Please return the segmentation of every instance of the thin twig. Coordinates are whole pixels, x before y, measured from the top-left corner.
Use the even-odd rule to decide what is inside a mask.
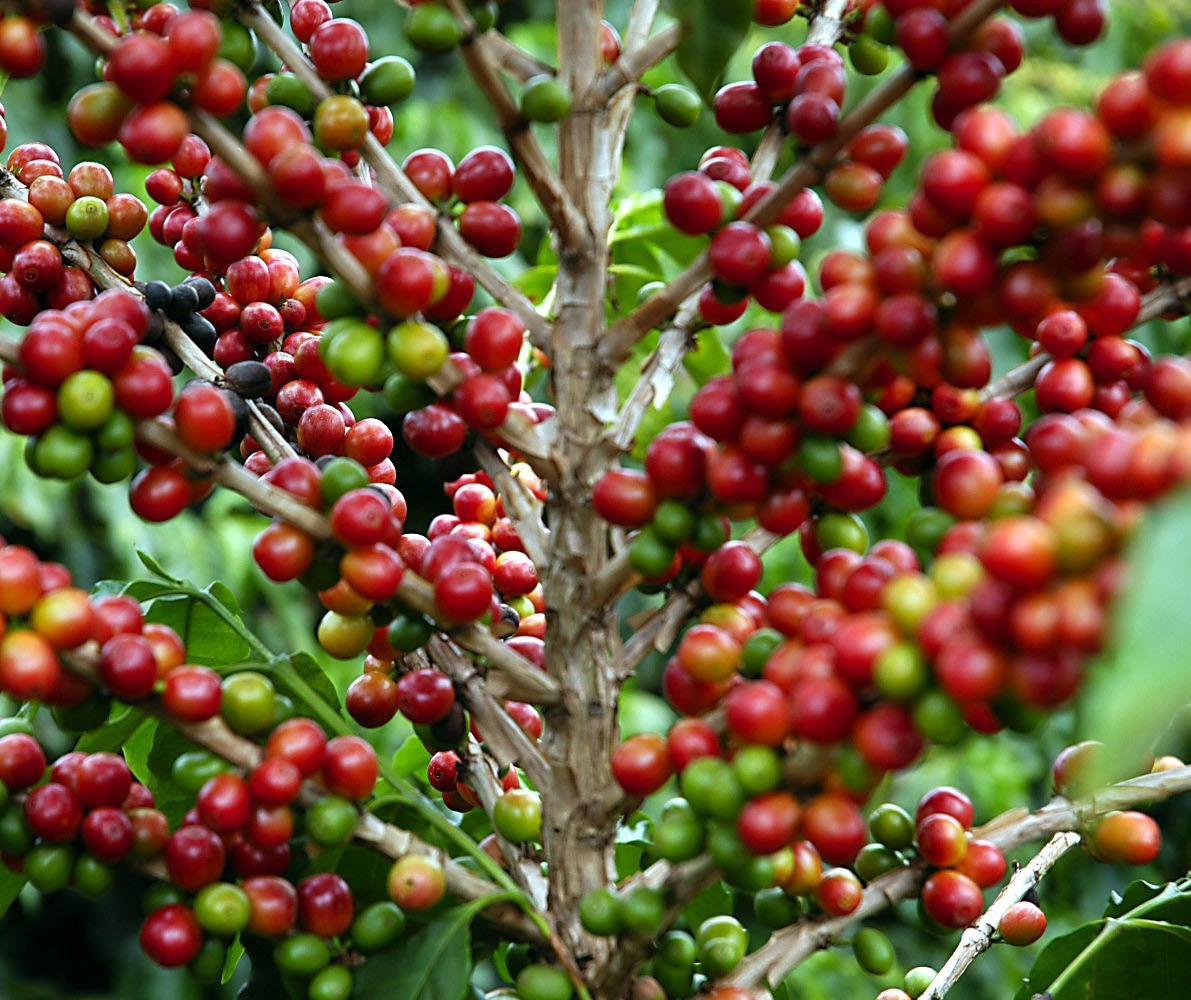
[[[601,73],[588,100],[594,105],[603,104],[609,101],[625,87],[636,86],[647,72],[675,51],[681,37],[681,27],[675,22],[649,38],[644,44],[630,49],[626,46],[620,58]]]
[[[513,42],[504,33],[491,29],[484,36],[495,64],[502,70],[518,81],[524,82],[535,76],[557,73],[555,67],[543,61]]]
[[[1188,311],[1188,298],[1191,294],[1191,277],[1184,277],[1177,280],[1163,283],[1145,295],[1134,327],[1156,319],[1173,310],[1184,312]],[[981,392],[981,399],[1012,398],[1032,388],[1037,377],[1044,366],[1054,358],[1043,351],[987,384]]]
[[[513,525],[527,553],[535,565],[543,565],[547,557],[548,531],[542,519],[543,506],[519,477],[514,476],[502,455],[488,441],[477,441],[474,451],[482,469],[491,477],[503,501],[505,512]]]
[[[655,21],[661,4],[660,0],[635,0],[630,11],[622,41],[622,53],[633,51],[646,43]]]
[[[1007,910],[1033,889],[1061,857],[1080,842],[1080,834],[1072,830],[1056,834],[1029,863],[1016,873],[977,922],[964,930],[958,945],[921,997],[921,1000],[938,1000],[946,995],[976,958],[992,946],[1001,920]]]

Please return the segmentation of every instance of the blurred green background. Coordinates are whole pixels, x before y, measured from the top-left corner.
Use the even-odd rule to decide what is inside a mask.
[[[278,649],[318,650],[312,636],[316,607],[302,592],[268,583],[251,562],[251,544],[262,520],[238,497],[222,493],[164,526],[145,525],[130,513],[124,487],[44,482],[31,475],[20,458],[23,443],[0,431],[0,534],[68,565],[82,585],[145,575],[134,549],[145,549],[169,571],[201,585],[221,579],[234,590],[257,632]],[[68,893],[45,899],[26,891],[0,923],[0,996],[14,1000],[190,1000],[202,993],[182,975],[160,970],[143,958],[136,944],[141,881],[123,875],[116,892],[94,903]],[[1058,103],[1086,104],[1110,75],[1139,61],[1154,44],[1191,29],[1191,0],[1113,0],[1110,34],[1090,49],[1074,50],[1056,41],[1043,24],[1028,24],[1029,60],[1005,85],[1001,105],[1026,126]],[[367,26],[374,54],[399,53],[414,61],[420,78],[413,98],[397,110],[391,153],[399,160],[419,146],[436,146],[458,159],[473,146],[500,140],[457,56],[421,57],[403,39],[403,11],[382,0],[343,0],[334,10]],[[1039,804],[1046,799],[1049,762],[1075,729],[1069,712],[1029,739],[1009,734],[932,752],[921,767],[897,781],[890,795],[909,807],[926,787],[954,782],[973,795],[979,820],[1014,806]],[[110,165],[119,189],[143,195],[146,169],[123,162],[116,149],[78,149],[65,126],[65,105],[76,88],[94,80],[94,61],[62,32],[49,33],[51,71],[34,80],[9,82],[2,95],[10,132],[9,148],[33,138],[53,144],[66,166],[90,157]],[[693,166],[703,150],[724,140],[706,111],[696,127],[681,132],[661,123],[643,96],[629,134],[621,195],[655,189],[670,175]],[[1100,912],[1110,888],[1124,884],[1127,874],[1069,856],[1047,880],[1042,894],[1055,932]],[[871,997],[885,984],[859,972],[849,952],[819,954],[796,973],[793,995],[809,1000]],[[884,120],[899,124],[911,138],[911,154],[886,187],[882,204],[903,204],[923,157],[946,143],[926,111],[927,88],[920,87]],[[955,998],[1011,996],[1032,955],[1002,947],[978,961],[952,994]],[[553,5],[539,0],[515,0],[503,6],[501,23],[513,39],[548,60],[553,50]],[[410,499],[415,531],[446,506],[439,483],[449,472],[401,455],[397,483]],[[877,922],[897,944],[901,967],[941,963],[954,944],[922,935],[910,906],[906,922],[889,915]],[[1169,837],[1155,879],[1187,871],[1191,810],[1175,802],[1157,810]],[[522,257],[497,264],[513,276],[548,258],[541,220],[522,181],[510,198],[526,224]],[[809,268],[828,249],[861,245],[861,221],[829,208],[828,221],[803,254]],[[625,697],[626,724],[637,729],[668,711],[648,690],[656,688],[659,662],[644,668],[638,690]],[[902,485],[868,520],[882,534],[898,533],[917,502],[912,488]],[[137,242],[142,278],[180,278],[170,255],[146,236]],[[796,21],[783,29],[755,32],[729,70],[728,79],[747,78],[749,53],[771,36],[797,44],[805,29]],[[807,572],[795,545],[785,545],[768,557],[769,579],[803,578]],[[681,416],[695,386],[681,381],[656,423]],[[1186,322],[1148,333],[1163,348],[1185,349]],[[995,338],[999,369],[1022,357],[1024,347],[1010,335]],[[357,667],[323,659],[341,691]],[[628,0],[609,0],[608,19],[623,27]],[[653,87],[679,79],[669,64],[646,77]],[[394,723],[381,739],[389,753],[405,733]],[[853,78],[849,101],[875,84],[873,79]],[[42,733],[52,747],[65,748],[65,738],[49,729]],[[1185,740],[1175,736],[1169,749],[1185,753]],[[549,150],[553,133],[539,128],[540,139]],[[208,996],[232,996],[238,982]],[[274,68],[263,52],[257,65]]]

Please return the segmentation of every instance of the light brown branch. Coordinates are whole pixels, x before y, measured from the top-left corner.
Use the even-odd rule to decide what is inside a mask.
[[[1184,277],[1173,281],[1164,282],[1145,295],[1134,328],[1159,318],[1170,311],[1188,312],[1188,298],[1191,294],[1191,277]],[[981,399],[1012,398],[1032,388],[1041,369],[1054,358],[1043,351],[991,382],[981,390]]]
[[[461,49],[464,60],[475,83],[488,99],[511,151],[537,200],[555,230],[565,238],[568,234],[577,232],[582,220],[564,191],[561,181],[498,74],[499,61],[490,48],[489,33],[476,35],[474,21],[462,0],[446,0],[446,5],[463,25],[465,36]]]
[[[1016,873],[977,922],[964,930],[958,945],[919,1000],[937,1000],[946,995],[976,958],[992,946],[1001,920],[1007,910],[1033,889],[1061,857],[1080,842],[1080,834],[1072,830],[1056,834],[1029,863]]]
[[[557,73],[555,67],[539,59],[513,42],[503,33],[495,30],[491,30],[483,35],[496,66],[521,83],[535,76]]]
[[[675,51],[681,37],[681,27],[675,22],[649,38],[641,45],[631,48],[626,45],[619,59],[604,70],[598,78],[587,101],[594,105],[603,104],[609,101],[626,87],[635,87],[646,73]]]
[[[474,451],[481,467],[492,479],[502,499],[505,510],[529,556],[536,566],[543,564],[547,557],[548,531],[542,520],[543,506],[519,478],[514,476],[502,455],[488,441],[477,441]]]
[[[552,784],[550,769],[536,745],[520,727],[489,688],[484,675],[471,660],[444,638],[435,636],[427,644],[426,650],[430,660],[452,680],[479,726],[488,749],[498,764],[505,767],[515,764],[521,766],[539,791],[548,795]]]
[[[538,669],[495,637],[482,625],[473,624],[452,628],[448,625],[439,625],[457,645],[487,658],[491,675],[488,681],[489,689],[498,697],[522,700],[538,705],[551,705],[559,700],[559,687],[556,680]],[[404,575],[397,594],[398,599],[413,609],[434,618],[436,611],[432,586],[408,570]]]

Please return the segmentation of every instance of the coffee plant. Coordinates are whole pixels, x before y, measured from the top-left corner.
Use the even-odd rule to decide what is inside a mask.
[[[1169,36],[1083,108],[1049,104],[1026,126],[997,105],[1000,87],[1041,45],[1094,46],[1108,28],[1104,0],[767,0],[558,4],[548,22],[515,3],[407,0],[369,22],[403,26],[404,40],[383,37],[326,2],[4,0],[0,68],[9,78],[54,77],[65,51],[86,51],[95,76],[68,99],[73,138],[145,168],[135,175],[15,133],[0,178],[0,312],[7,322],[0,416],[36,476],[122,489],[139,519],[160,524],[234,493],[251,511],[257,572],[321,609],[309,649],[276,649],[224,581],[197,586],[142,553],[139,577],[79,587],[66,567],[14,539],[0,549],[0,901],[67,890],[97,898],[135,871],[145,899],[138,944],[152,962],[245,997],[768,1000],[817,995],[815,953],[834,950],[869,976],[850,995],[888,1000],[943,997],[984,950],[1047,940],[1044,875],[1071,849],[1062,871],[1153,863],[1165,850],[1152,805],[1191,789],[1191,768],[1153,749],[1190,694],[1185,616],[1191,468],[1191,365],[1172,333],[1191,296],[1191,37]],[[1164,971],[1188,961],[1191,886],[1120,879],[1103,917],[1050,935],[1019,996],[1184,996]],[[1046,801],[979,816],[963,776],[909,794],[907,777],[935,748],[976,747],[1004,729],[1043,743],[1057,712],[1080,740],[1057,755]],[[504,142],[416,149],[401,122],[458,63]],[[633,181],[634,116],[662,137],[713,119],[718,142],[651,191]],[[928,152],[893,117],[916,99]],[[341,695],[333,660],[355,675]]]

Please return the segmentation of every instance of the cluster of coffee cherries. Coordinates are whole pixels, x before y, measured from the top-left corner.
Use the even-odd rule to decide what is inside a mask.
[[[388,889],[392,897],[357,910],[351,887],[334,872],[290,877],[295,804],[305,779],[318,776],[320,793],[303,815],[307,843],[326,847],[348,841],[359,818],[355,802],[370,795],[376,778],[376,758],[369,745],[355,737],[326,738],[312,721],[293,717],[269,734],[262,761],[244,778],[202,751],[181,755],[174,768],[175,779],[196,796],[196,803],[174,831],[148,788],[135,781],[124,759],[117,754],[68,752],[49,767],[41,747],[29,732],[10,732],[0,739],[0,847],[6,864],[17,869],[42,893],[70,888],[89,896],[100,896],[112,886],[117,862],[164,869],[164,881],[148,890],[140,943],[150,958],[165,967],[187,966],[199,981],[219,981],[230,940],[242,932],[274,941],[278,968],[307,983],[312,1000],[350,997],[353,969],[361,957],[393,945],[405,928],[405,911],[433,906],[445,892],[441,867],[433,858],[409,855],[394,864]],[[174,717],[186,722],[208,693],[186,683],[168,688],[163,702]]]
[[[43,750],[22,719],[7,721],[0,742],[0,853],[43,893],[68,887],[95,897],[111,887],[117,862],[163,867],[167,883],[150,890],[140,942],[151,958],[168,967],[188,965],[201,980],[219,976],[229,940],[241,931],[277,940],[276,962],[285,971],[308,980],[312,999],[351,995],[350,955],[375,952],[394,942],[405,926],[404,911],[426,909],[442,899],[446,883],[440,862],[431,856],[408,855],[394,862],[387,885],[389,898],[356,911],[352,888],[333,872],[294,876],[294,843],[331,847],[351,840],[359,819],[359,803],[372,796],[379,768],[373,747],[355,735],[328,739],[318,723],[292,714],[292,708],[263,674],[245,670],[223,677],[209,668],[187,663],[184,643],[170,627],[146,621],[140,606],[128,596],[88,597],[57,564],[39,562],[30,550],[11,545],[0,548],[0,603],[6,630],[0,644],[0,688],[20,702],[35,700],[52,705],[56,721],[67,730],[93,729],[106,718],[113,698],[135,704],[154,697],[167,717],[183,726],[220,719],[233,734],[263,741],[261,761],[242,776],[209,751],[194,749],[173,761],[171,780],[196,800],[176,830],[117,753],[70,751],[48,767]],[[83,663],[93,664],[97,686],[74,671]]]
[[[82,89],[72,100],[68,115],[73,132],[84,143],[98,146],[117,140],[134,162],[153,165],[167,161],[175,154],[190,131],[185,107],[195,107],[217,117],[226,117],[241,108],[248,88],[243,70],[220,55],[223,39],[222,22],[207,10],[180,11],[171,4],[159,4],[136,13],[129,33],[122,36],[113,19],[102,14],[94,22],[119,40],[103,67],[104,82]]]
[[[684,796],[667,801],[652,831],[648,854],[676,862],[697,856],[703,845],[721,865],[730,884],[751,896],[753,912],[763,925],[776,931],[814,913],[841,917],[854,912],[862,900],[865,884],[892,870],[922,859],[931,870],[922,889],[922,912],[942,930],[953,930],[971,923],[983,910],[982,889],[999,884],[1008,867],[1001,851],[988,841],[970,837],[974,809],[968,797],[953,787],[936,788],[922,798],[914,818],[894,803],[882,804],[865,820],[861,813],[832,804],[809,807],[800,824],[786,821],[791,807],[779,808],[770,795],[755,799],[740,812],[740,785],[774,773],[775,763],[754,747],[741,747],[735,758],[680,786]],[[708,918],[693,931],[671,930],[659,939],[647,972],[673,997],[687,996],[733,971],[749,950],[748,936],[734,915],[721,914]],[[591,933],[602,935],[657,935],[666,906],[666,891],[640,887],[624,893],[611,889],[590,892],[581,903],[580,918]],[[882,932],[864,927],[852,941],[859,965],[874,975],[886,975],[896,961],[893,947]],[[761,856],[740,855],[743,840],[756,849],[760,837],[769,839]],[[726,819],[735,808],[739,813],[735,835]]]
[[[390,107],[408,98],[416,82],[412,66],[400,56],[388,56],[369,61],[369,42],[363,28],[352,19],[334,17],[329,6],[322,0],[300,0],[291,11],[290,26],[295,38],[305,46],[311,63],[322,80],[342,91],[317,101],[305,84],[291,73],[265,74],[254,82],[248,98],[249,109],[255,113],[268,105],[285,106],[312,120],[315,137],[324,148],[342,153],[349,164],[354,166],[358,159],[356,151],[370,132],[384,146],[392,138],[394,123]]]
[[[10,153],[5,165],[11,174],[0,209],[0,269],[6,272],[0,283],[0,313],[14,323],[27,326],[43,307],[61,308],[92,295],[91,282],[85,270],[65,263],[56,240],[47,237],[46,224],[66,228],[59,236],[91,243],[95,253],[117,272],[127,276],[135,269],[136,256],[128,242],[143,229],[147,216],[145,206],[132,195],[114,193],[112,174],[101,163],[79,162],[65,179],[57,153],[44,143],[34,142],[21,145]]]
[[[164,414],[175,400],[172,373],[166,358],[143,341],[151,338],[153,319],[140,297],[115,289],[91,299],[87,293],[62,309],[49,308],[38,311],[19,345],[19,369],[6,370],[2,408],[4,424],[10,430],[29,437],[27,456],[30,466],[41,475],[69,480],[89,471],[102,483],[126,479],[136,470],[135,421]],[[26,205],[25,202],[0,202],[0,213],[6,205]],[[168,461],[169,456],[154,456],[160,462]]]
[[[833,47],[806,43],[796,49],[779,40],[762,45],[752,61],[753,83],[738,82],[725,85],[717,92],[713,104],[717,125],[729,134],[748,134],[767,127],[777,117],[792,136],[804,145],[812,145],[831,138],[835,134],[844,100],[846,81],[843,59]]]
[[[806,273],[798,259],[802,240],[816,233],[823,222],[823,207],[817,194],[808,188],[798,194],[784,209],[775,225],[763,230],[742,220],[744,215],[774,187],[771,183],[752,184],[747,156],[736,147],[722,146],[709,149],[702,157],[698,170],[681,173],[670,179],[664,189],[663,206],[667,219],[677,230],[690,235],[713,235],[710,247],[716,279],[702,291],[699,302],[700,313],[707,322],[719,325],[733,322],[744,314],[751,294],[764,308],[779,312],[805,292]]]
[[[409,532],[396,540],[396,551],[403,564],[433,585],[436,621],[451,624],[487,619],[515,652],[537,667],[544,666],[545,617],[542,590],[535,567],[523,548],[485,474],[470,474],[448,486],[455,513],[436,517],[425,536]],[[359,723],[372,728],[386,724],[398,710],[416,725],[431,727],[426,733],[438,735],[427,744],[445,741],[449,747],[466,731],[466,721],[449,680],[437,670],[421,669],[406,673],[395,682],[390,676],[405,655],[421,648],[432,635],[432,626],[423,615],[400,607],[388,625],[374,634],[362,676],[350,686],[345,704]],[[541,735],[541,720],[530,706],[510,701],[506,708],[535,739]],[[348,554],[341,565],[345,577],[337,589],[359,594]],[[333,593],[321,595],[327,604],[343,595]],[[381,601],[365,588],[364,596]]]

